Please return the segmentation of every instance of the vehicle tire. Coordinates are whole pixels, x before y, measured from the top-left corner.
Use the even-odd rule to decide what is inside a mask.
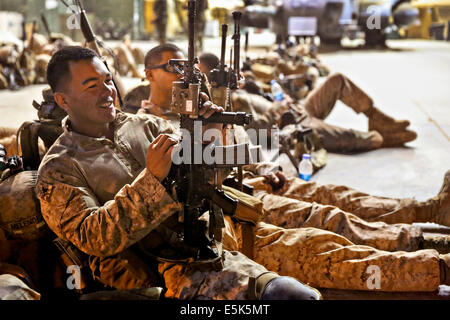
[[[321,36],[321,43],[323,43],[327,45],[335,45],[340,46],[341,42],[341,38],[322,38]]]
[[[379,30],[375,29],[376,30],[365,30],[365,42],[366,46],[370,46],[383,45],[384,47],[386,39],[386,35]]]

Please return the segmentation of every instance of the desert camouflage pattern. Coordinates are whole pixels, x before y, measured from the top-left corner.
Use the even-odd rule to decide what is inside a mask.
[[[343,186],[327,185],[319,185],[313,182],[305,182],[298,178],[289,178],[283,190],[273,192],[272,187],[266,183],[264,178],[245,179],[245,182],[255,187],[255,196],[263,201],[267,214],[263,221],[285,228],[313,227],[336,233],[348,239],[354,243],[371,246],[381,250],[392,251],[414,251],[418,249],[423,238],[421,230],[417,227],[405,223],[389,224],[379,221],[369,222],[356,215],[358,212],[377,211],[381,214],[381,209],[387,212],[390,205],[397,201],[397,212],[402,212],[401,206],[410,202],[415,202],[411,199],[399,200],[371,196]],[[411,206],[406,206],[405,210],[409,210]],[[354,208],[349,212],[344,210]],[[372,220],[377,220],[374,216]]]
[[[138,65],[136,62],[135,58],[129,48],[125,43],[121,43],[114,49],[114,53],[119,61],[119,66],[118,71],[121,76],[126,76],[130,73],[132,77],[141,78],[144,76],[138,71]]]
[[[368,279],[372,275],[373,265],[380,269],[380,284],[376,290],[385,291],[435,291],[440,284],[439,255],[436,250],[422,250],[414,252],[406,252],[402,251],[392,252],[383,251],[367,246],[354,244],[344,237],[332,232],[306,227],[298,229],[286,229],[264,223],[258,223],[256,230],[254,260],[269,269],[282,275],[292,276],[305,283],[318,288],[328,288],[362,290],[374,290],[373,283]]]
[[[8,156],[17,155],[17,136],[16,136],[18,129],[14,128],[6,127],[0,127],[0,144],[2,144],[5,148]]]
[[[180,227],[177,213],[181,208],[181,204],[175,201],[155,177],[145,169],[146,152],[150,143],[161,133],[173,134],[173,127],[160,118],[147,115],[127,115],[119,111],[114,124],[115,131],[114,142],[104,138],[92,138],[70,131],[70,123],[67,118],[63,122],[64,132],[46,154],[39,169],[37,193],[41,203],[42,213],[49,227],[61,238],[69,241],[89,256],[89,264],[95,279],[111,287],[124,290],[155,284],[160,275],[168,289],[167,296],[179,298],[232,299],[245,299],[248,278],[267,272],[265,268],[255,263],[238,253],[224,253],[225,272],[213,272],[211,268],[200,271],[187,265],[170,262],[161,262],[157,268],[159,274],[152,275],[150,269],[138,260],[146,253],[174,252],[175,258],[186,257],[184,249],[177,232]],[[135,255],[136,246],[143,248],[139,257]],[[158,251],[162,244],[165,249]]]
[[[371,136],[368,132],[364,132],[352,129],[348,129],[333,125],[327,124],[324,120],[330,113],[338,100],[341,101],[357,113],[365,112],[373,107],[373,100],[349,79],[340,73],[336,73],[328,77],[325,82],[310,93],[302,103],[294,103],[288,100],[272,103],[260,96],[249,94],[243,91],[236,91],[232,97],[234,111],[244,111],[252,114],[255,119],[251,125],[256,128],[269,128],[274,125],[280,125],[281,117],[283,113],[291,109],[296,113],[297,122],[307,128],[313,128],[323,142],[323,145],[326,150],[332,152],[353,152],[370,150],[374,148]]]
[[[310,227],[294,228],[283,228],[264,222],[260,222],[253,228],[254,233],[253,260],[270,270],[284,276],[292,276],[302,282],[317,288],[330,288],[350,290],[370,290],[374,288],[368,282],[373,266],[378,267],[381,276],[378,291],[434,291],[439,286],[441,279],[439,264],[440,254],[435,250],[421,250],[413,252],[400,251],[392,252],[380,250],[370,246],[354,244],[346,238],[333,232]],[[224,248],[231,250],[243,251],[242,226],[227,219],[223,240]]]
[[[268,271],[267,269],[251,260],[241,253],[236,251],[224,251],[224,266],[222,270],[218,271],[211,270],[207,271],[201,271],[181,265],[176,265],[172,263],[161,263],[158,267],[160,273],[164,275],[165,283],[167,288],[166,297],[170,298],[185,299],[194,299],[203,300],[207,299],[228,300],[239,300],[248,299],[248,281],[250,277],[255,278]]]

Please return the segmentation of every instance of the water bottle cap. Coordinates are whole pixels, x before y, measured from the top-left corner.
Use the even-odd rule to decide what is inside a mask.
[[[302,160],[303,159],[309,160],[310,158],[310,154],[303,154],[302,156]]]
[[[272,79],[274,80],[271,80],[270,84],[272,85],[276,83],[276,80]]]

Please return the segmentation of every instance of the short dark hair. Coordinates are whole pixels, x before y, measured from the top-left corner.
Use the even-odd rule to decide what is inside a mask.
[[[145,67],[147,68],[156,64],[162,59],[162,54],[167,51],[172,52],[177,52],[182,51],[179,47],[175,45],[170,43],[165,43],[167,44],[159,45],[157,46],[148,51],[145,57]]]
[[[200,63],[205,64],[208,69],[212,70],[218,66],[220,61],[219,62],[219,58],[215,55],[211,53],[209,53],[205,52],[207,53],[202,53],[199,57],[199,59]]]
[[[72,61],[89,60],[94,58],[98,56],[96,52],[88,48],[84,48],[79,46],[68,46],[61,49],[54,53],[48,65],[47,70],[47,81],[51,88],[54,93],[61,89],[61,85],[63,80],[70,80],[70,73],[69,62]]]

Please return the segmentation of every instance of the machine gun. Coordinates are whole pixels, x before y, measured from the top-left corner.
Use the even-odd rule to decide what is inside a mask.
[[[201,105],[200,93],[201,77],[200,72],[194,67],[197,60],[194,56],[195,48],[194,29],[196,0],[188,0],[188,32],[189,36],[188,59],[175,59],[169,60],[169,64],[175,68],[182,76],[181,80],[173,83],[171,111],[180,115],[180,126],[182,133],[180,156],[184,159],[182,163],[173,165],[168,176],[163,182],[167,190],[170,190],[183,205],[183,236],[184,244],[191,249],[196,260],[204,260],[217,259],[221,257],[220,247],[221,235],[221,230],[224,226],[224,213],[233,216],[237,207],[237,201],[225,194],[222,188],[222,170],[251,163],[250,149],[248,144],[225,146],[218,145],[215,141],[204,148],[201,131],[202,123],[215,123],[245,125],[250,123],[252,116],[241,112],[228,112],[216,113],[207,119],[199,117],[199,109]],[[225,161],[207,162],[203,155],[208,153],[215,159],[220,155],[234,154],[231,160],[229,156]],[[206,233],[207,222],[199,219],[207,210],[209,214],[209,232]],[[200,135],[196,132],[200,127]],[[219,244],[213,248],[214,243]]]
[[[296,170],[299,174],[299,162],[297,158],[291,153],[291,147],[303,142],[303,143],[307,143],[306,137],[314,131],[310,128],[303,128],[298,124],[291,130],[284,130],[284,131],[280,129],[279,138],[279,154],[285,153]],[[277,153],[271,161],[274,162],[279,155]]]
[[[225,65],[226,43],[226,39],[227,35],[228,25],[224,24],[222,26],[222,37],[221,52],[220,63],[217,69],[213,69],[210,74],[211,94],[213,102],[224,107],[226,111],[231,110],[229,100],[229,89],[228,84],[230,76],[229,74],[229,70],[226,69],[228,65]]]
[[[80,23],[81,29],[86,41],[87,46],[94,50],[103,61],[106,67],[110,70],[106,61],[102,56],[100,49],[99,41],[96,36],[91,26],[81,0],[75,0],[77,5],[79,8],[80,12],[78,13],[80,17]],[[117,92],[120,108],[122,108],[123,102],[122,95],[124,91],[118,80],[117,76],[112,75],[112,79]]]
[[[240,21],[242,14],[238,11],[233,11],[232,14],[234,22],[234,33],[232,37],[234,44],[233,48],[234,56],[232,67],[230,74],[230,82],[229,86],[231,90],[235,90],[239,88],[239,81],[241,77],[240,74],[240,40],[241,36],[240,31]]]
[[[22,158],[16,155],[16,156],[7,157],[7,153],[5,148],[1,143],[0,145],[0,173],[2,173],[0,180],[1,181],[5,180],[8,177],[23,170],[23,165]]]
[[[245,59],[243,63],[243,65],[241,69],[243,71],[251,71],[251,65],[252,63],[249,57],[248,56],[249,37],[249,32],[247,31],[246,30],[245,37],[245,46],[244,44]]]

